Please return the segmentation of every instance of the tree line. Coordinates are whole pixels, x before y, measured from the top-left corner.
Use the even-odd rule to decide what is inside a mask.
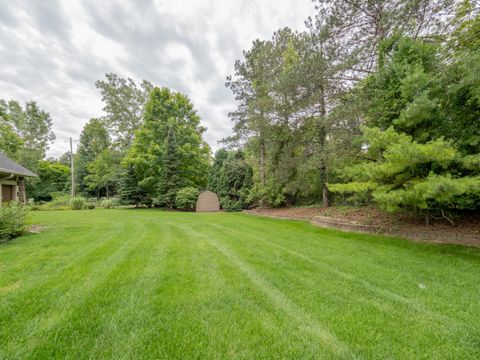
[[[57,192],[69,191],[69,159],[74,156],[77,191],[86,196],[119,197],[126,203],[137,205],[175,207],[180,189],[183,198],[205,188],[218,192],[224,209],[237,210],[252,206],[286,206],[300,204],[376,205],[388,211],[411,211],[428,220],[433,213],[451,220],[454,213],[479,210],[480,204],[480,6],[476,1],[418,0],[361,1],[357,0],[315,0],[316,13],[305,21],[305,31],[296,32],[286,27],[276,31],[270,40],[255,40],[234,65],[234,72],[225,83],[236,99],[237,108],[228,115],[233,122],[233,135],[220,141],[224,145],[211,160],[211,149],[202,137],[206,130],[188,97],[144,80],[139,84],[111,73],[95,83],[104,104],[105,115],[87,122],[81,133],[76,154],[64,154],[58,159],[43,160],[49,143],[54,139],[51,117],[34,103],[0,102],[0,150],[39,174],[40,178],[29,183],[30,193],[37,200],[48,200]]]
[[[364,205],[374,203],[388,211],[406,210],[425,215],[427,220],[433,212],[449,218],[448,213],[466,210],[477,210],[480,206],[480,34],[479,3],[472,1],[392,0],[386,1],[316,0],[316,15],[306,21],[306,31],[298,32],[285,28],[274,33],[271,40],[256,40],[235,64],[235,72],[225,82],[235,96],[239,107],[229,115],[234,123],[233,136],[222,140],[227,147],[243,149],[247,163],[253,167],[253,183],[247,203],[274,206],[308,203]]]
[[[83,127],[75,159],[77,170],[77,181],[80,192],[86,195],[100,197],[118,196],[125,203],[150,206],[159,206],[171,208],[176,206],[176,194],[180,189],[190,187],[201,189],[206,188],[211,149],[202,137],[206,129],[201,125],[199,115],[186,95],[172,91],[167,88],[159,88],[144,80],[141,84],[136,84],[133,80],[121,78],[114,74],[107,74],[105,79],[95,82],[105,104],[104,110],[106,114],[102,119],[92,119]]]
[[[125,203],[137,205],[174,207],[176,193],[183,188],[205,189],[207,185],[211,153],[209,145],[203,140],[203,134],[206,130],[200,123],[200,118],[187,96],[164,88],[159,88],[146,81],[136,84],[133,80],[121,78],[112,73],[96,83],[104,103],[105,117],[90,119],[85,125],[80,135],[76,154],[66,153],[58,159],[45,159],[46,151],[55,137],[52,129],[52,121],[48,113],[40,109],[35,102],[26,103],[24,108],[16,101],[0,101],[0,151],[37,173],[39,178],[27,180],[27,194],[38,201],[48,201],[56,196],[68,193],[71,185],[70,162],[74,161],[76,190],[79,195],[99,198],[117,196]]]

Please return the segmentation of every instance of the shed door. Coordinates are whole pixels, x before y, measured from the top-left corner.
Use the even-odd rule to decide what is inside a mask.
[[[13,200],[14,188],[14,186],[12,185],[2,185],[2,202],[9,202]]]

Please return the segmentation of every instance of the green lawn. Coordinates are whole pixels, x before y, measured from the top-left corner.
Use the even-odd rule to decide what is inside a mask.
[[[214,214],[172,213],[153,210],[85,210],[33,213],[31,221],[45,226],[42,233],[22,237],[0,246],[0,359],[42,358],[83,359],[140,359],[243,358],[252,359],[321,358],[480,359],[480,249],[421,244],[397,239],[342,233],[320,229],[303,222],[268,219],[240,214]]]

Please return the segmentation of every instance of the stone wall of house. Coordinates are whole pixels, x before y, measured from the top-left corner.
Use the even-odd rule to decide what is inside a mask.
[[[18,180],[18,189],[17,200],[20,202],[25,203],[26,201],[25,182],[24,178],[22,177],[21,176]]]

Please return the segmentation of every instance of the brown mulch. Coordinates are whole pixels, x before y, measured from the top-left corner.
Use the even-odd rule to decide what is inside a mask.
[[[403,214],[391,214],[383,212],[378,209],[369,207],[364,208],[342,207],[331,207],[327,208],[315,207],[291,207],[289,208],[258,208],[246,211],[252,214],[291,219],[299,219],[310,220],[316,216],[322,216],[329,217],[350,222],[354,224],[374,226],[389,229],[395,229],[399,231],[418,231],[424,233],[432,232],[433,233],[443,232],[448,233],[458,233],[460,237],[464,234],[469,237],[480,235],[480,214],[476,215],[465,216],[455,220],[455,224],[453,227],[445,218],[433,218],[428,226],[424,224],[423,219],[414,220],[413,214],[401,213]]]

